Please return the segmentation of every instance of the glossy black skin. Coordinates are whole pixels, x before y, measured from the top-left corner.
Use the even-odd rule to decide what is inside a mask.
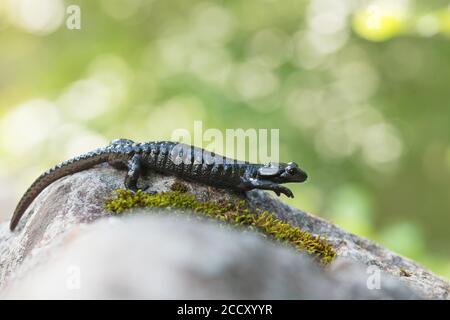
[[[109,146],[97,149],[93,151],[63,162],[44,173],[29,187],[17,206],[10,223],[10,229],[14,230],[23,214],[32,202],[48,185],[65,176],[88,169],[98,164],[106,162],[115,168],[128,171],[125,180],[125,187],[132,190],[138,190],[138,178],[148,170],[175,175],[184,179],[195,181],[218,187],[245,191],[253,189],[273,190],[277,195],[284,194],[289,197],[293,197],[293,193],[287,188],[279,184],[291,182],[304,182],[307,178],[306,173],[299,168],[295,162],[263,165],[239,161],[221,156],[196,147],[167,141],[161,142],[136,143],[127,139],[116,139]]]

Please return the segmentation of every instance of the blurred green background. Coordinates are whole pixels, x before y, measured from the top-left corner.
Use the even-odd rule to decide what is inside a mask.
[[[326,218],[353,232],[373,239],[402,254],[417,260],[441,275],[450,277],[450,12],[449,1],[390,0],[386,1],[314,0],[247,0],[243,1],[125,0],[81,1],[44,0],[0,0],[0,218],[8,220],[18,199],[34,178],[51,165],[82,152],[107,144],[113,138],[126,137],[140,141],[169,138],[175,128],[193,129],[193,120],[202,120],[205,128],[280,128],[280,158],[285,161],[295,160],[310,174],[309,183],[292,186],[297,198],[287,201],[300,208]],[[81,7],[81,30],[68,30],[66,8],[72,4]]]

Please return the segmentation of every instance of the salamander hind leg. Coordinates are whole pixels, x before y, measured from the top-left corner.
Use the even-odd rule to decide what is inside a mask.
[[[270,190],[274,192],[279,196],[284,193],[287,197],[293,198],[294,196],[291,190],[288,188],[274,182],[266,180],[262,180],[251,178],[243,178],[241,183],[239,187],[242,189],[247,190],[257,189],[266,190]]]

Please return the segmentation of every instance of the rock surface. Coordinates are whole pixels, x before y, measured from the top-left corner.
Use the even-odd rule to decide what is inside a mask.
[[[450,284],[412,261],[396,254],[368,240],[349,233],[326,221],[282,203],[266,192],[253,191],[246,194],[251,207],[266,209],[283,219],[312,233],[327,237],[337,250],[338,258],[329,266],[323,268],[312,261],[310,257],[291,248],[266,240],[255,234],[221,226],[212,221],[200,221],[159,209],[141,209],[142,213],[114,217],[103,208],[104,200],[111,196],[112,190],[123,187],[123,174],[105,165],[61,179],[49,187],[32,204],[15,232],[10,232],[7,223],[0,224],[0,298],[180,298],[195,299],[210,298],[261,299],[403,299],[418,298],[449,299]],[[188,183],[189,191],[204,200],[233,199],[243,196],[195,183]],[[153,174],[141,183],[150,184],[150,190],[166,192],[177,179],[173,177]]]

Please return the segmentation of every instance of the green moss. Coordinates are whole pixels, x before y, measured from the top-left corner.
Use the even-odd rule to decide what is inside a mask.
[[[283,243],[289,244],[300,250],[305,251],[310,254],[315,256],[324,264],[330,263],[336,255],[334,248],[324,239],[319,236],[315,236],[277,218],[268,211],[254,210],[249,209],[245,200],[233,202],[219,201],[209,201],[211,202],[200,201],[193,195],[187,193],[187,186],[183,187],[181,183],[175,183],[172,187],[172,191],[155,194],[148,194],[139,190],[135,193],[131,191],[120,189],[115,191],[116,196],[109,199],[105,202],[106,208],[114,213],[121,213],[128,209],[144,207],[158,207],[188,209],[198,214],[224,222],[249,228],[249,229],[256,230],[267,236]]]
[[[187,192],[188,191],[188,187],[184,184],[180,182],[177,181],[173,183],[170,188],[173,191],[177,191],[183,193]]]
[[[399,272],[400,276],[409,277],[410,277],[414,274],[410,272],[401,267],[400,266]]]

